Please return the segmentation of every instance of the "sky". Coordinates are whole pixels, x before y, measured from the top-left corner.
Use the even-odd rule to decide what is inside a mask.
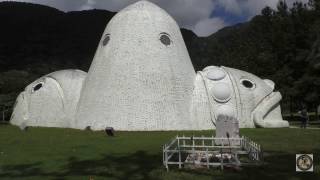
[[[260,14],[261,10],[266,6],[268,6],[275,9],[279,0],[149,0],[164,9],[178,22],[179,26],[191,30],[199,36],[204,37],[208,36],[214,33],[224,27],[247,21],[251,19],[254,15]],[[15,1],[28,2],[37,4],[41,4],[53,7],[66,12],[69,11],[73,11],[95,9],[103,9],[115,12],[117,12],[126,6],[140,0],[13,0]],[[298,0],[286,0],[288,6],[291,6],[293,2]],[[306,2],[309,0],[299,0],[298,1]],[[4,0],[8,2],[12,0]]]

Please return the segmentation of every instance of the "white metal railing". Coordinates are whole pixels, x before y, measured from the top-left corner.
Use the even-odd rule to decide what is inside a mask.
[[[238,156],[241,155],[247,155],[248,159],[252,161],[250,163],[258,163],[263,161],[263,154],[261,148],[262,147],[248,138],[243,136],[238,138],[227,138],[205,137],[195,137],[177,136],[167,144],[163,145],[163,163],[167,170],[169,170],[169,165],[178,165],[180,169],[184,165],[189,164],[193,164],[199,166],[204,166],[208,168],[211,166],[220,166],[223,170],[223,166],[229,164],[238,165],[236,166],[250,164],[248,163],[240,162]],[[231,162],[224,162],[226,156],[231,157],[229,158],[234,160]],[[216,157],[220,157],[218,162]],[[195,158],[199,158],[196,163]]]

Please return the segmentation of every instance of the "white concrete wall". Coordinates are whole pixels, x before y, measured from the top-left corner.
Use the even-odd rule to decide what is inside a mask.
[[[215,127],[213,123],[215,120],[215,115],[214,115],[212,107],[209,101],[208,94],[205,84],[205,82],[200,72],[198,72],[194,83],[193,97],[192,98],[191,108],[190,112],[191,112],[192,125],[192,129],[201,130],[212,129],[216,128]]]

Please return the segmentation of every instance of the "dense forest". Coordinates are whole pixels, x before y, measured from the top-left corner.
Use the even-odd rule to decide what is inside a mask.
[[[223,65],[237,68],[251,72],[263,78],[271,79],[276,82],[276,87],[283,95],[282,107],[285,112],[291,111],[295,112],[300,108],[301,104],[307,105],[311,111],[315,111],[319,104],[320,82],[320,0],[311,0],[306,4],[299,2],[294,3],[290,9],[284,1],[279,2],[276,10],[269,7],[262,9],[261,14],[254,17],[249,22],[225,28],[214,34],[206,38],[202,38],[194,44],[198,44],[199,51],[192,50],[193,46],[190,47],[195,66],[200,69],[209,64]]]
[[[306,4],[298,2],[289,8],[284,1],[279,1],[276,10],[266,6],[260,14],[254,17],[248,22],[224,28],[210,36],[202,38],[198,37],[191,31],[182,28],[182,33],[196,70],[200,70],[209,65],[223,65],[248,71],[261,77],[275,81],[276,87],[283,95],[282,107],[285,112],[296,112],[302,103],[307,104],[310,110],[315,111],[320,101],[320,0],[311,0]],[[66,13],[53,8],[29,3],[7,2],[0,2],[0,106],[9,108],[13,105],[17,95],[25,86],[41,76],[57,70],[72,68],[87,71],[91,63],[97,44],[106,25],[115,13],[102,10],[94,10],[71,12]]]

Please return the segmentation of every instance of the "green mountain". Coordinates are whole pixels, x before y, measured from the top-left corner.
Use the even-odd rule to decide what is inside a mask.
[[[282,106],[285,111],[295,111],[301,103],[307,103],[312,110],[319,104],[320,68],[320,25],[319,0],[310,0],[309,4],[295,3],[291,9],[283,2],[279,2],[278,9],[264,8],[261,13],[248,22],[224,28],[208,37],[202,38],[198,37],[191,31],[185,29],[181,30],[194,65],[197,71],[209,65],[222,65],[240,69],[251,72],[263,78],[273,79],[283,96]],[[7,2],[0,2],[0,105],[12,106],[18,93],[28,84],[41,76],[57,70],[75,68],[87,71],[94,55],[97,44],[106,25],[115,13],[103,10],[94,10],[71,12],[66,13],[53,8],[29,3]]]

